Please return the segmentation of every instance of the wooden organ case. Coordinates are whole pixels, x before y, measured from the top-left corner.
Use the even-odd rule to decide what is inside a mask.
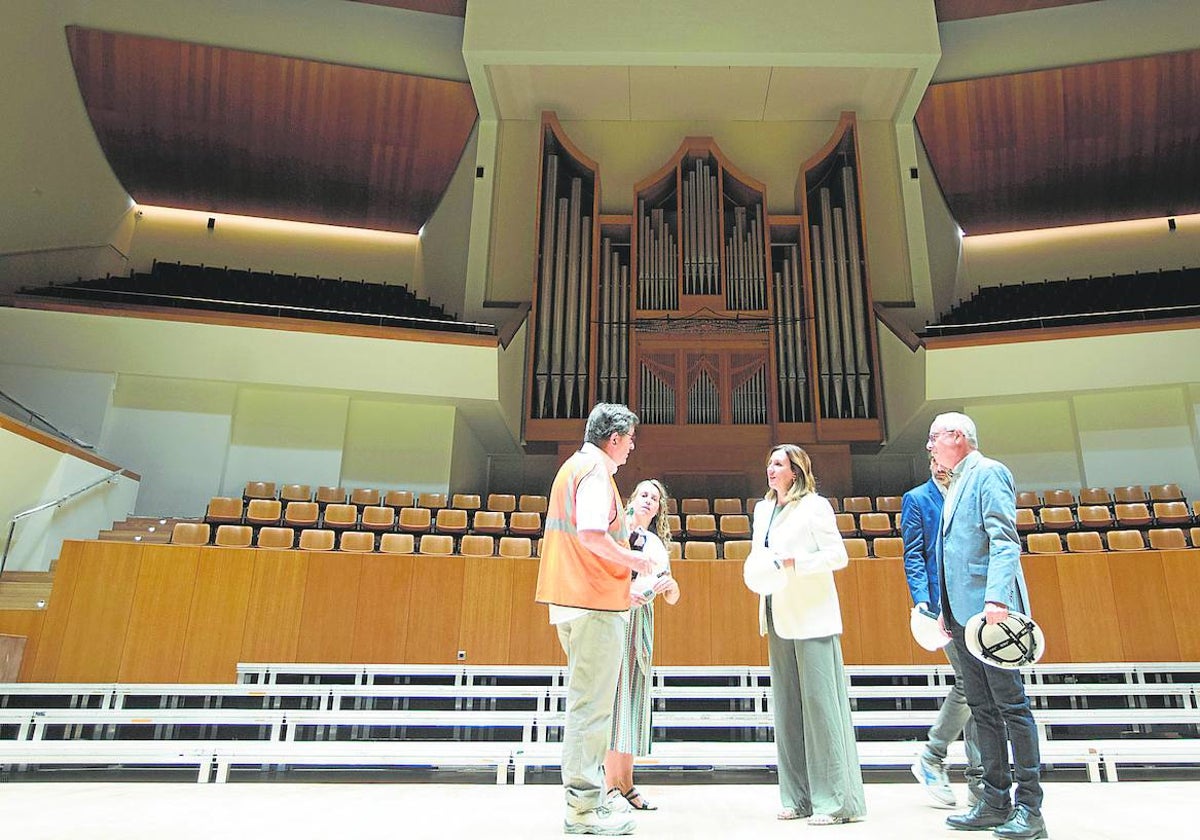
[[[638,451],[621,478],[657,475],[673,481],[676,494],[761,493],[763,460],[773,442],[796,442],[808,449],[825,493],[850,492],[850,444],[875,444],[883,440],[878,354],[863,230],[854,115],[844,114],[828,144],[801,167],[795,190],[796,215],[769,215],[765,185],[737,169],[711,138],[686,138],[665,166],[634,185],[633,215],[601,215],[599,167],[570,142],[553,114],[543,114],[535,276],[526,385],[525,441],[531,450],[569,452],[580,444],[583,420],[596,401],[625,402],[639,414]]]

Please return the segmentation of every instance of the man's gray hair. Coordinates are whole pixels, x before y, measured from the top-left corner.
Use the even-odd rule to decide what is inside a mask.
[[[978,448],[978,440],[976,426],[973,420],[967,415],[956,412],[950,412],[937,415],[930,428],[939,426],[948,431],[957,431],[962,433],[972,448]]]
[[[585,441],[600,447],[613,434],[626,435],[631,434],[639,422],[636,414],[623,404],[598,403],[591,411],[587,420],[584,437]]]

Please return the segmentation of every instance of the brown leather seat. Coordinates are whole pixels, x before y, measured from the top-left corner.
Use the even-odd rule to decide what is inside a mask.
[[[411,507],[415,506],[415,496],[411,491],[405,490],[389,490],[385,493],[382,505],[396,509]]]
[[[208,504],[204,521],[214,524],[242,524],[244,515],[244,503],[241,498],[229,497],[212,497]]]
[[[521,495],[518,501],[518,511],[525,512],[536,512],[545,515],[548,509],[548,498],[543,495]]]
[[[1172,483],[1167,484],[1151,485],[1148,490],[1151,502],[1170,502],[1177,501],[1184,502],[1185,498],[1180,487],[1176,484]]]
[[[848,513],[858,514],[874,512],[873,501],[870,497],[860,496],[852,496],[843,498],[841,510]]]
[[[327,529],[316,529],[311,528],[300,531],[299,549],[310,551],[332,551],[335,547],[335,532]]]
[[[246,500],[257,499],[276,499],[276,486],[274,482],[251,481],[246,483],[243,494],[243,496]]]
[[[499,546],[499,553],[500,557],[528,558],[532,556],[532,539],[525,537],[506,537],[500,537]]]
[[[297,528],[312,528],[317,526],[320,514],[319,506],[316,502],[304,501],[292,501],[287,503],[284,513],[283,521],[286,526]]]
[[[1151,529],[1148,534],[1150,548],[1157,550],[1179,550],[1188,548],[1187,540],[1182,528],[1163,528],[1161,529]]]
[[[902,508],[902,496],[878,496],[875,500],[875,507],[877,511],[892,514],[900,513]]]
[[[349,552],[373,552],[375,548],[375,534],[367,531],[343,531],[338,541],[338,547],[340,551]]]
[[[344,487],[338,486],[319,486],[316,491],[314,500],[322,506],[329,504],[344,504],[347,500],[347,493]]]
[[[858,520],[859,531],[860,535],[866,538],[889,537],[893,535],[891,514],[879,512],[860,513]]]
[[[685,514],[685,531],[688,540],[712,540],[717,534],[716,520],[712,514]]]
[[[246,510],[245,523],[256,527],[275,526],[280,524],[282,513],[281,503],[277,500],[271,499],[251,499]]]
[[[434,511],[447,507],[447,499],[446,494],[437,492],[423,492],[418,495],[416,505]]]
[[[269,526],[259,529],[257,537],[257,547],[265,549],[292,549],[295,541],[295,530],[291,528]]]
[[[326,506],[323,519],[323,528],[331,530],[352,530],[358,528],[358,508],[352,504],[331,504]]]
[[[516,510],[517,501],[515,495],[509,494],[489,494],[487,498],[487,509],[491,511],[498,511],[504,513],[510,513]]]
[[[429,509],[421,507],[400,508],[397,528],[400,532],[418,535],[430,532],[432,525],[432,515]]]
[[[1019,533],[1030,533],[1037,530],[1038,524],[1034,510],[1030,508],[1016,508],[1016,528]]]
[[[479,510],[474,512],[471,531],[476,534],[500,537],[507,533],[507,525],[505,513],[498,511]]]
[[[836,513],[835,517],[838,529],[843,538],[858,536],[858,530],[856,520],[854,514],[850,513]]]
[[[187,545],[206,545],[209,541],[211,530],[210,524],[195,522],[176,522],[173,527],[170,540],[172,544]]]
[[[1035,492],[1031,491],[1018,491],[1016,497],[1016,506],[1018,509],[1025,508],[1035,510],[1041,507],[1041,500]]]
[[[1115,518],[1118,527],[1124,529],[1142,527],[1151,524],[1152,518],[1146,503],[1117,503],[1115,507]]]
[[[715,516],[732,515],[744,514],[743,503],[740,498],[718,498],[713,500],[713,506],[712,511]]]
[[[873,553],[876,558],[903,558],[904,554],[904,543],[903,538],[897,537],[881,537],[875,539],[873,543]]]
[[[716,560],[718,556],[716,544],[714,541],[696,540],[689,540],[684,544],[683,557],[684,560]]]
[[[451,501],[451,507],[470,512],[478,510],[482,507],[481,499],[479,495],[471,494],[453,494]]]
[[[1101,487],[1090,487],[1081,489],[1078,497],[1080,505],[1101,505],[1108,506],[1112,504],[1112,498],[1107,488]]]
[[[250,547],[253,540],[253,530],[250,526],[236,525],[219,525],[216,531],[214,544],[223,547]]]
[[[1068,507],[1043,507],[1039,512],[1042,531],[1067,531],[1074,530],[1077,526],[1074,516]]]
[[[285,484],[280,489],[279,496],[279,500],[285,505],[290,502],[307,502],[312,501],[312,493],[311,486],[306,484]]]
[[[391,507],[381,505],[364,507],[361,512],[360,527],[365,530],[376,532],[386,532],[394,530],[396,519],[396,511]]]
[[[1099,552],[1105,549],[1099,533],[1094,531],[1078,531],[1066,533],[1068,551],[1075,553],[1086,552]]]
[[[490,557],[495,554],[495,542],[493,536],[475,535],[465,535],[460,539],[459,552],[463,556]]]
[[[1029,553],[1034,554],[1044,554],[1061,553],[1063,550],[1062,540],[1058,533],[1033,533],[1028,536],[1027,548]]]
[[[414,554],[415,545],[413,535],[406,533],[383,533],[380,539],[379,551],[383,553],[409,555]]]
[[[382,500],[382,494],[380,490],[371,488],[356,488],[351,490],[349,498],[349,503],[355,505],[360,508],[370,506],[379,506]]]
[[[1157,502],[1153,503],[1153,516],[1155,523],[1161,526],[1186,526],[1191,524],[1192,517],[1185,502],[1181,500],[1177,501]]]
[[[1145,503],[1149,501],[1146,493],[1141,485],[1128,485],[1114,488],[1113,495],[1115,503],[1124,504],[1128,504]]]
[[[1115,530],[1107,532],[1106,537],[1107,545],[1110,551],[1129,551],[1142,550],[1146,547],[1141,532],[1134,530]]]
[[[844,538],[843,541],[849,559],[863,559],[869,557],[869,547],[866,538]]]
[[[510,536],[524,536],[532,538],[539,538],[542,533],[542,514],[535,512],[527,512],[515,511],[510,516],[508,530]]]
[[[751,535],[751,526],[749,518],[743,514],[722,514],[719,521],[719,531],[722,538],[726,540],[734,540],[749,539]]]
[[[448,534],[452,536],[461,536],[467,533],[468,527],[468,519],[466,510],[444,508],[437,511],[434,529],[436,533]]]
[[[1113,525],[1112,513],[1109,507],[1102,505],[1081,504],[1077,510],[1080,529],[1103,531],[1111,529]]]
[[[752,549],[753,545],[752,541],[748,539],[742,540],[728,540],[722,546],[725,559],[730,560],[745,560],[749,555]]]
[[[1044,506],[1053,507],[1074,507],[1078,504],[1076,498],[1071,491],[1063,489],[1044,490],[1042,496]]]
[[[707,514],[712,514],[710,503],[707,498],[685,498],[680,500],[679,505],[680,515],[685,518],[690,515]]]
[[[446,535],[424,534],[420,538],[418,553],[425,555],[432,555],[447,556],[453,554],[454,545],[454,541],[452,537]]]

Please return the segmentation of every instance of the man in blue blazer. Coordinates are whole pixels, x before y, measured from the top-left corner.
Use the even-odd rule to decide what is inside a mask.
[[[965,644],[964,624],[981,611],[987,624],[1005,621],[1010,609],[1028,614],[1028,599],[1020,561],[1020,544],[1015,524],[1015,488],[1009,468],[980,454],[975,424],[966,414],[948,413],[937,416],[931,424],[927,447],[938,466],[949,471],[950,482],[942,513],[941,537],[936,544],[941,575],[942,618],[959,658],[967,701],[976,727],[976,739],[983,766],[983,798],[968,813],[947,817],[947,825],[958,830],[994,830],[994,836],[1014,840],[1035,840],[1048,836],[1041,812],[1040,756],[1037,730],[1019,671],[988,666],[970,654]],[[1007,755],[1010,744],[1013,758],[1011,769]],[[1015,780],[1015,805],[1010,795]]]
[[[941,611],[941,576],[935,547],[940,537],[944,496],[949,483],[949,473],[930,458],[931,479],[903,494],[900,525],[904,543],[904,565],[913,605],[937,617]],[[944,766],[950,744],[962,735],[967,758],[966,773],[970,806],[983,798],[982,766],[975,740],[975,730],[963,686],[963,677],[956,650],[952,644],[943,648],[955,674],[955,681],[941,706],[937,719],[929,731],[926,747],[912,766],[912,772],[937,807],[954,808],[957,802]]]

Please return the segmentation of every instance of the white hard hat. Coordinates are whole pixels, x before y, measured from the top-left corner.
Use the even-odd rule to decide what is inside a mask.
[[[777,557],[768,550],[756,548],[750,554],[744,562],[743,571],[743,579],[748,588],[759,595],[768,596],[779,592],[787,583],[787,577]]]
[[[914,638],[921,647],[932,652],[942,649],[950,642],[951,638],[943,629],[936,616],[918,606],[913,607],[910,617],[910,629]]]
[[[1042,656],[1045,650],[1045,638],[1042,630],[1032,619],[1021,613],[1010,611],[1006,620],[988,625],[982,612],[970,618],[965,625],[965,643],[970,653],[985,664],[1011,670],[1036,663]]]

